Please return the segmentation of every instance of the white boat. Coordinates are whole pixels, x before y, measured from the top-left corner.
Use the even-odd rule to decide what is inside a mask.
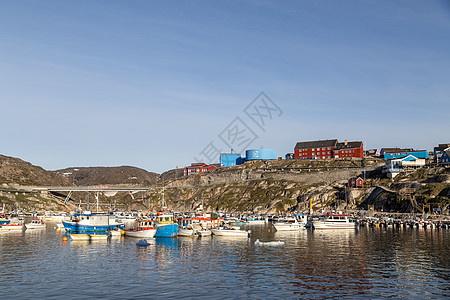
[[[45,225],[43,221],[44,220],[34,219],[29,223],[24,225],[26,229],[44,229],[45,227]]]
[[[248,225],[261,225],[265,224],[265,218],[259,217],[248,217],[247,219]]]
[[[211,229],[212,233],[217,236],[224,236],[243,237],[247,237],[249,236],[251,231],[249,230],[238,230],[226,227],[219,227],[215,229]]]
[[[190,237],[195,235],[197,231],[190,226],[185,226],[187,227],[179,227],[178,230],[178,236],[185,236]]]
[[[135,226],[131,229],[126,229],[124,230],[125,236],[141,238],[153,238],[155,235],[157,230],[155,226],[155,222],[154,220],[146,219],[137,219],[135,222]]]
[[[347,215],[341,214],[328,214],[322,219],[317,220],[313,221],[312,225],[313,225],[314,229],[354,229],[355,227],[355,223],[351,222],[350,221]]]
[[[302,229],[306,229],[305,228],[304,224],[298,222],[297,218],[296,218],[292,216],[288,216],[280,219],[277,222],[273,223],[273,225],[277,231],[293,231]]]
[[[208,229],[200,229],[202,230],[197,230],[197,235],[201,237],[211,236],[212,235],[212,231]]]

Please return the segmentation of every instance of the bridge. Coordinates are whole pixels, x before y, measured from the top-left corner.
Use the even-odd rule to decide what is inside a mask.
[[[96,196],[98,204],[98,196],[100,192],[107,196],[113,196],[120,192],[128,192],[134,200],[133,194],[139,192],[146,192],[152,189],[159,188],[161,187],[142,187],[120,186],[98,185],[93,186],[35,186],[27,188],[29,192],[41,193],[43,194],[54,193],[67,192],[67,196],[65,197],[64,204],[71,200],[72,193],[77,192],[94,192],[98,194]]]

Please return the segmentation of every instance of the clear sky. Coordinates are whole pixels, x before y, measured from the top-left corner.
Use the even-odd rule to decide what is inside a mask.
[[[293,151],[296,142],[316,139],[363,140],[368,148],[411,147],[430,150],[439,143],[450,143],[450,2],[445,0],[323,1],[298,0],[294,1],[142,1],[82,0],[72,1],[20,0],[16,1],[0,0],[0,153],[20,158],[50,170],[76,166],[109,166],[132,165],[157,173],[214,155],[214,149],[229,153],[231,146],[238,152],[240,147],[274,149],[279,157]],[[251,113],[255,107],[259,109],[260,116]],[[261,106],[260,92],[267,106]]]

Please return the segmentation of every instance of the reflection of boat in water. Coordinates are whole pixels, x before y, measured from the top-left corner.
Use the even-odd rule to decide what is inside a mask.
[[[226,227],[219,227],[215,229],[211,229],[212,233],[216,236],[223,236],[242,237],[249,237],[251,231],[249,229],[248,231],[244,230],[238,230]]]
[[[89,211],[85,211],[83,214],[77,213],[73,215],[71,220],[67,222],[63,222],[66,231],[79,233],[80,232],[104,232],[121,227],[121,224],[116,222],[116,218],[113,214],[101,213],[93,213]]]
[[[355,223],[351,222],[350,221],[347,215],[339,214],[328,214],[322,218],[312,221],[312,225],[314,229],[354,229],[355,227]]]
[[[157,230],[155,226],[155,222],[154,220],[146,219],[137,219],[133,228],[129,229],[125,229],[124,232],[126,236],[142,238],[153,238],[155,235]]]

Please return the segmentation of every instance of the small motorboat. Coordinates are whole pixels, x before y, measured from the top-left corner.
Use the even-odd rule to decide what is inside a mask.
[[[250,235],[251,231],[249,230],[238,230],[227,227],[219,227],[215,229],[211,229],[212,233],[217,236],[224,236],[243,237],[247,237]]]
[[[184,227],[180,226],[179,225],[178,232],[178,236],[192,237],[193,236],[196,234],[196,230],[189,225]]]
[[[258,238],[255,242],[255,246],[267,246],[271,247],[275,246],[284,246],[285,242],[281,241],[271,241],[265,242],[259,241],[259,239]]]
[[[197,235],[201,237],[211,236],[212,235],[212,231],[208,229],[200,229],[202,230],[197,230]]]
[[[34,219],[29,223],[24,225],[26,229],[44,229],[45,227],[44,221],[39,219]]]

